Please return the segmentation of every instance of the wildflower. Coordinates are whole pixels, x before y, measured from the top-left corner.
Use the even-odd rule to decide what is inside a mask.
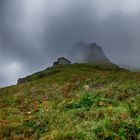
[[[109,110],[111,111],[113,109],[112,104],[109,104],[108,107]]]
[[[29,115],[33,112],[29,111],[25,113],[27,114],[25,115]]]
[[[89,91],[89,87],[90,89],[89,85],[84,85],[83,87],[85,91]]]

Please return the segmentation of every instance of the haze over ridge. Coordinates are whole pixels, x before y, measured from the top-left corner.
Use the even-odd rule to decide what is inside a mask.
[[[1,0],[0,3],[0,86],[3,86],[15,83],[19,77],[22,77],[31,73],[45,68],[53,62],[57,57],[62,56],[66,56],[66,52],[70,50],[74,45],[74,44],[80,40],[82,40],[88,43],[94,42],[96,41],[102,48],[109,59],[115,63],[121,65],[130,65],[131,67],[135,67],[140,68],[139,58],[140,46],[140,38],[139,40],[140,32],[139,26],[140,22],[140,0],[122,0],[114,1],[110,0],[106,1],[98,0],[91,0],[87,1],[83,0],[58,0],[11,0],[13,1],[5,0]]]

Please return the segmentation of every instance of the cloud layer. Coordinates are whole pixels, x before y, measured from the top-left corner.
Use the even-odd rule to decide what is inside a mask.
[[[96,41],[102,47],[109,59],[115,63],[122,65],[131,65],[129,66],[140,68],[140,59],[139,55],[140,49],[140,27],[139,29],[140,21],[140,0],[121,0],[115,1],[109,0],[105,1],[101,0],[87,0],[89,1],[81,0],[20,0],[11,0],[13,1],[5,0],[1,0],[0,3],[0,86],[8,85],[15,83],[18,78],[29,74],[30,73],[40,70],[43,68],[47,67],[58,57],[62,55],[68,57],[67,52],[73,47],[75,43],[82,40],[88,43]]]

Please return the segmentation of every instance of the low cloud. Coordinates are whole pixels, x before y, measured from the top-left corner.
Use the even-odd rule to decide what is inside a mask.
[[[82,40],[88,43],[93,42],[97,42],[103,49],[105,53],[109,58],[110,60],[119,65],[128,65],[134,67],[140,68],[139,58],[140,46],[140,38],[139,40],[140,32],[139,28],[140,20],[140,2],[137,0],[124,0],[114,1],[110,0],[106,1],[98,0],[91,0],[87,1],[83,0],[58,0],[14,0],[10,1],[8,0],[1,0],[0,3],[0,72],[0,86],[16,83],[16,81],[20,76],[24,76],[47,67],[50,66],[55,59],[60,56],[67,56],[67,52],[73,48],[74,44]],[[14,70],[10,68],[8,68],[14,64],[15,66]],[[17,70],[17,66],[19,69]]]

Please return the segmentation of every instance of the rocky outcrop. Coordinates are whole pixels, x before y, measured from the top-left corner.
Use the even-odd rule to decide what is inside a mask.
[[[40,79],[49,77],[56,74],[60,72],[60,70],[57,70],[47,71],[48,67],[47,69],[33,74],[23,78],[19,78],[17,82],[18,85],[21,84],[28,82],[34,81],[35,80],[39,80]]]
[[[102,49],[96,42],[95,42],[90,44],[80,43],[75,45],[75,46],[70,53],[70,56],[72,56],[74,60],[73,61],[77,63],[89,63],[99,65],[109,66],[116,67],[118,66],[114,64],[107,58]]]
[[[86,62],[91,63],[107,64],[112,63],[110,61],[105,55],[101,47],[99,46],[95,43],[92,43],[87,46],[87,51],[88,51],[86,55],[87,55],[86,58]]]
[[[17,84],[22,84],[26,82],[27,80],[24,78],[19,78]]]

